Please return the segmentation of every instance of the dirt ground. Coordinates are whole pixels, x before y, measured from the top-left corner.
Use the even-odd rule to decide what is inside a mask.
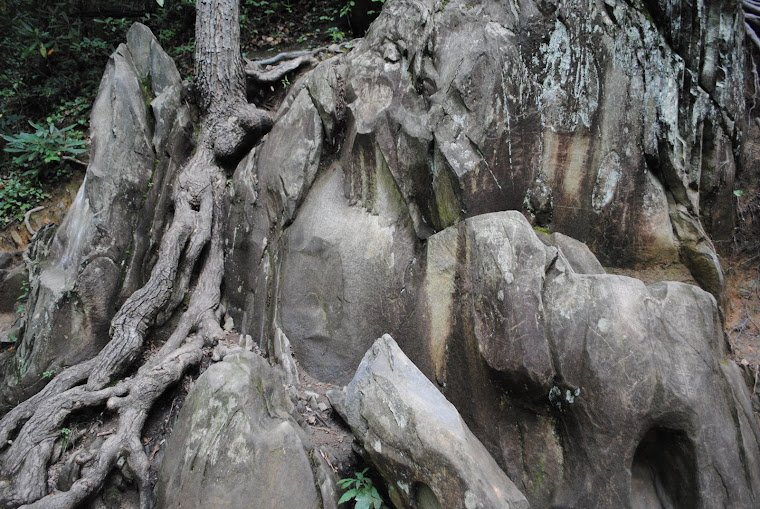
[[[742,366],[748,366],[754,375],[756,385],[760,365],[760,253],[754,257],[734,260],[730,261],[727,270],[727,302],[725,308],[725,329],[733,348],[733,358]]]

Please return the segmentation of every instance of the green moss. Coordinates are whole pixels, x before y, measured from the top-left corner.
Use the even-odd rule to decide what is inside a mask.
[[[150,76],[140,80],[140,85],[142,89],[146,102],[146,107],[149,107],[155,98],[152,88],[152,80]]]
[[[536,489],[539,489],[545,479],[546,473],[545,466],[546,468],[546,459],[544,454],[539,455],[539,461],[536,468],[537,472],[534,480]]]
[[[447,171],[441,173],[435,178],[433,183],[439,216],[441,222],[440,227],[442,229],[452,225],[458,221],[462,207],[451,178]]]

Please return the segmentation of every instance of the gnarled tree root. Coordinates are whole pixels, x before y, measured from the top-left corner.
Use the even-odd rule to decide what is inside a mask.
[[[198,363],[202,356],[202,347],[221,337],[222,332],[214,312],[218,306],[223,268],[222,213],[224,190],[224,172],[200,151],[187,166],[180,181],[174,222],[163,239],[159,259],[147,284],[131,296],[113,319],[111,331],[112,339],[96,358],[65,370],[36,395],[9,412],[0,422],[0,436],[8,447],[2,453],[2,477],[13,481],[0,481],[0,503],[9,507],[33,502],[32,507],[74,507],[99,488],[120,458],[124,458],[138,484],[142,507],[151,507],[152,496],[148,473],[149,463],[140,441],[140,435],[149,410],[165,390],[180,379],[187,368]],[[105,405],[120,416],[118,429],[84,465],[82,476],[68,491],[45,496],[47,467],[53,453],[54,445],[68,416],[76,410]],[[210,245],[188,307],[171,337],[154,358],[140,368],[135,376],[110,387],[105,386],[133,365],[141,352],[145,334],[160,310],[166,311],[178,273],[190,273],[205,246]],[[194,331],[200,333],[184,345],[179,346]],[[24,422],[15,440],[10,441],[11,434]],[[199,203],[197,212],[191,203],[195,200]],[[87,385],[77,385],[87,380]]]
[[[259,60],[245,60],[245,73],[248,80],[257,86],[268,85],[278,83],[288,74],[302,67],[316,65],[320,59],[324,59],[326,55],[331,56],[342,53],[359,43],[362,39],[355,39],[327,47],[322,47],[311,50],[304,50],[281,53],[271,58]]]
[[[196,152],[178,176],[173,200],[175,211],[172,224],[162,238],[158,258],[147,283],[128,298],[111,321],[110,340],[96,357],[64,370],[41,391],[9,412],[0,422],[0,505],[11,507],[27,504],[31,507],[50,508],[73,508],[100,489],[108,476],[115,468],[127,469],[137,484],[142,509],[150,508],[153,502],[149,471],[150,463],[140,439],[145,421],[156,400],[191,367],[199,363],[203,355],[202,348],[223,337],[219,321],[220,288],[223,274],[224,256],[222,236],[225,201],[227,197],[225,172],[221,165],[232,166],[272,128],[270,115],[245,101],[245,77],[239,47],[238,0],[199,0],[197,8],[196,40],[196,71],[202,110],[206,112]],[[62,427],[74,411],[104,407],[118,415],[118,427],[97,449],[75,459],[81,466],[80,476],[67,491],[47,494],[47,471]],[[129,378],[116,381],[134,367],[143,352],[143,343],[150,328],[168,318],[182,301],[187,291],[191,293],[189,305],[166,343]],[[195,273],[199,276],[194,287],[189,289]]]

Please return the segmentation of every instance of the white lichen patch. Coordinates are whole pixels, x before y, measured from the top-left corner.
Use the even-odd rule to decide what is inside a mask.
[[[600,211],[609,205],[613,200],[621,175],[621,163],[619,155],[615,151],[611,151],[606,155],[601,164],[597,173],[597,176],[592,195],[592,205],[595,209]]]
[[[473,492],[469,490],[465,492],[464,502],[465,500],[465,509],[475,509],[479,507],[479,501],[477,496]]]

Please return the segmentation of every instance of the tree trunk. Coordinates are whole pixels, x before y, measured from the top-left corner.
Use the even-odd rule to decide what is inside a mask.
[[[203,347],[220,338],[219,303],[224,261],[222,237],[226,187],[225,168],[234,165],[272,126],[269,114],[246,102],[243,63],[239,48],[238,0],[199,0],[197,4],[196,49],[196,84],[203,116],[196,152],[178,176],[175,188],[173,222],[162,238],[158,258],[147,283],[128,298],[111,322],[110,341],[95,358],[64,370],[36,395],[9,412],[0,422],[0,505],[60,508],[75,507],[100,489],[111,470],[124,459],[136,479],[143,508],[152,507],[152,487],[148,476],[149,462],[140,439],[143,426],[153,404],[168,387],[180,379],[187,368],[200,362]],[[47,469],[59,431],[69,415],[80,408],[104,406],[118,415],[118,427],[97,452],[82,460],[81,476],[68,491],[48,494]],[[120,379],[142,356],[144,338],[159,317],[171,314],[189,290],[193,273],[200,274],[192,290],[188,308],[182,315],[172,335],[162,348],[129,379]]]

